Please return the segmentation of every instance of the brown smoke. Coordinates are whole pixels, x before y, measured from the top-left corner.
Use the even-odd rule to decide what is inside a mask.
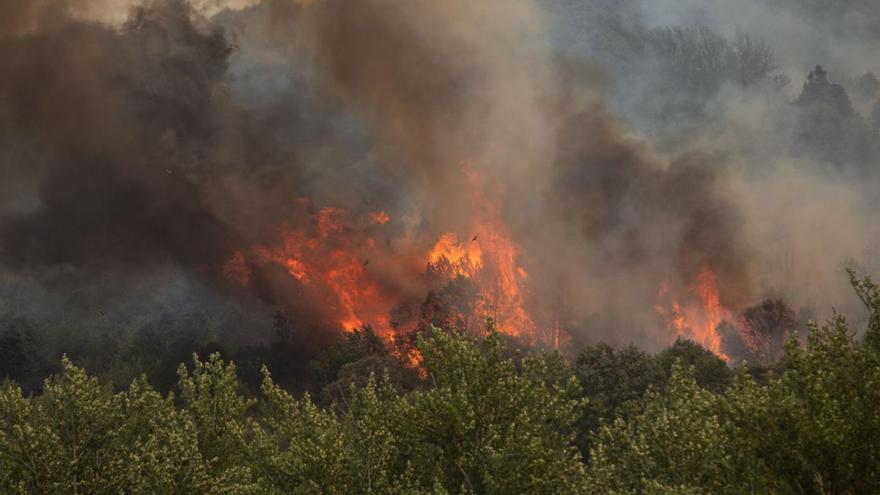
[[[665,276],[685,285],[706,265],[713,266],[725,286],[736,289],[725,294],[729,304],[741,304],[750,298],[746,248],[739,241],[739,218],[733,205],[722,197],[717,170],[709,164],[720,157],[694,150],[672,159],[654,157],[646,147],[629,138],[604,107],[596,84],[595,67],[556,58],[542,41],[546,20],[533,2],[394,2],[375,0],[352,2],[328,0],[316,3],[300,15],[298,33],[312,33],[305,44],[319,67],[329,95],[359,110],[381,141],[385,163],[417,190],[428,225],[467,232],[469,211],[461,164],[479,169],[504,199],[504,212],[522,246],[536,294],[565,293],[576,319],[607,307],[637,307],[644,326],[650,324],[654,294]],[[625,334],[604,338],[632,339],[634,329],[595,329]]]
[[[603,92],[601,70],[588,62],[560,57],[548,41],[552,25],[538,2],[526,0],[322,0],[311,2],[276,0],[238,4],[157,0],[133,6],[123,24],[93,21],[97,3],[3,0],[0,44],[0,96],[0,266],[73,266],[79,269],[136,271],[169,264],[200,274],[214,273],[240,249],[276,242],[278,225],[308,226],[316,208],[329,205],[349,210],[355,219],[374,210],[388,210],[393,221],[374,239],[386,252],[368,268],[384,290],[410,299],[425,287],[411,268],[392,263],[431,245],[442,232],[453,231],[462,239],[478,238],[466,170],[479,174],[519,247],[529,278],[529,296],[538,308],[563,298],[568,326],[589,332],[588,339],[636,340],[650,347],[666,343],[671,336],[656,330],[655,298],[663,282],[685,292],[707,265],[717,275],[723,305],[736,309],[753,302],[764,287],[754,274],[771,260],[762,244],[769,236],[749,240],[749,233],[765,230],[749,206],[767,198],[751,198],[721,138],[690,143],[673,153],[661,153],[635,137],[615,118]],[[273,265],[255,275],[254,287],[265,300],[283,303],[309,321],[322,319],[319,300]],[[311,198],[308,209],[293,199]],[[763,188],[774,193],[782,179]],[[244,9],[220,12],[223,5]]]

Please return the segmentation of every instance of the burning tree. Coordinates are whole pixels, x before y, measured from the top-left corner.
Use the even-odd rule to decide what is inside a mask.
[[[785,343],[797,327],[797,316],[782,300],[783,299],[766,299],[760,303],[745,310],[742,314],[742,321],[736,334],[725,332],[725,342],[728,351],[748,361],[765,366],[770,366],[779,360],[785,352]]]

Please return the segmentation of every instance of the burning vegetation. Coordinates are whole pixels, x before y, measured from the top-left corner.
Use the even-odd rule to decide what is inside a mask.
[[[874,48],[880,40],[880,4],[875,0],[826,1],[684,0],[0,0],[0,493],[720,493],[837,494],[880,493],[880,287],[864,274],[880,271],[880,83]]]
[[[472,209],[475,213],[470,232],[461,242],[455,232],[441,233],[432,244],[427,240],[415,240],[398,255],[382,250],[382,246],[390,246],[386,225],[393,220],[384,211],[367,213],[365,221],[357,223],[343,209],[323,207],[314,212],[307,226],[295,228],[286,223],[279,226],[278,245],[256,245],[245,251],[236,251],[222,269],[227,280],[246,286],[253,284],[254,273],[271,264],[282,267],[296,282],[299,289],[295,296],[312,301],[328,310],[328,317],[341,328],[350,332],[368,325],[389,342],[417,328],[433,324],[451,324],[464,330],[477,331],[491,318],[501,332],[537,344],[558,344],[558,342],[539,342],[535,326],[526,308],[526,271],[520,264],[520,249],[512,239],[510,231],[499,215],[497,206],[486,197],[482,180],[475,172],[465,171],[471,191]],[[388,264],[412,268],[408,278],[421,281],[421,299],[420,322],[407,309],[406,295],[383,283],[379,269]],[[441,292],[467,285],[470,290],[458,295],[460,304],[443,309],[454,312],[448,321],[435,320],[430,314],[431,293]],[[308,209],[311,203],[306,200],[298,202]],[[427,247],[422,252],[415,251],[418,246]],[[392,322],[392,314],[399,316]]]
[[[485,9],[463,2],[440,3],[420,0],[386,13],[374,1],[256,2],[212,17],[203,7],[183,0],[162,0],[136,5],[116,23],[82,21],[74,7],[53,17],[44,8],[15,1],[15,20],[1,32],[0,69],[12,76],[1,82],[4,154],[0,157],[0,191],[11,200],[0,206],[0,258],[4,271],[32,279],[71,269],[85,284],[103,277],[137,280],[143,275],[173,271],[244,311],[281,312],[325,341],[368,324],[388,343],[434,324],[480,333],[490,317],[501,332],[534,346],[565,351],[570,344],[605,340],[657,349],[685,336],[732,362],[739,359],[725,348],[733,328],[749,352],[758,352],[744,311],[777,289],[799,308],[810,302],[799,277],[774,276],[778,256],[753,205],[782,196],[772,189],[786,177],[760,182],[739,172],[740,147],[724,145],[726,136],[651,141],[650,134],[629,130],[613,112],[613,95],[594,80],[600,69],[558,54],[555,46],[532,42],[554,21],[534,2],[491,2],[497,20],[483,30]],[[742,72],[746,87],[773,80],[772,51],[744,34],[731,43],[706,30],[673,29],[641,33],[666,48],[651,55],[646,41],[633,56],[654,58],[701,44],[718,47],[723,78],[707,83],[701,94]],[[856,127],[860,120],[843,88],[817,67],[792,109],[828,126],[834,114]],[[829,245],[797,251],[798,273],[809,271],[809,259]],[[785,232],[799,246],[804,230],[798,224]],[[696,86],[706,74],[686,72]],[[873,150],[859,140],[860,159]],[[678,77],[666,66],[662,78]]]
[[[661,302],[656,306],[657,313],[662,316],[678,337],[689,339],[701,344],[726,360],[729,359],[722,349],[722,341],[718,331],[718,326],[723,322],[732,320],[732,313],[720,304],[720,296],[715,274],[708,266],[703,266],[693,284],[688,287],[684,294],[686,303],[682,304],[678,296],[672,293],[668,283],[664,282],[658,294],[658,298]]]

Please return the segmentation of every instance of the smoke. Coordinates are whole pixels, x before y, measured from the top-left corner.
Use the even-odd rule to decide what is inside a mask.
[[[604,11],[600,2],[543,4],[529,0],[443,1],[358,0],[198,2],[155,0],[144,3],[4,0],[0,32],[0,208],[0,266],[17,277],[63,269],[84,273],[83,278],[112,276],[127,281],[166,269],[237,304],[240,293],[222,274],[235,253],[278,244],[279,225],[308,232],[320,207],[333,206],[346,211],[341,231],[364,241],[328,241],[327,252],[348,246],[382,293],[407,301],[424,297],[425,283],[413,260],[447,231],[476,240],[496,212],[519,247],[518,261],[529,274],[525,299],[540,327],[562,318],[576,340],[634,341],[651,349],[668,343],[673,336],[656,314],[657,294],[664,285],[685,295],[706,266],[716,274],[722,304],[737,311],[771,292],[784,294],[795,306],[844,307],[849,299],[822,299],[843,292],[839,264],[860,254],[878,233],[870,220],[870,188],[856,184],[865,174],[836,176],[796,147],[798,114],[767,78],[747,89],[722,81],[700,101],[668,82],[632,39],[664,24],[709,25],[732,40],[737,27],[724,20],[729,4],[702,11],[684,2],[659,10],[631,1]],[[279,264],[248,262],[254,293],[268,305],[279,305],[320,333],[333,332],[335,323],[323,308],[325,293],[309,291]],[[783,73],[820,61],[767,35]],[[775,9],[765,18],[755,2],[736,21],[763,29],[768,19],[807,22],[807,14]],[[700,106],[700,114],[641,112],[633,102],[653,101],[659,109]],[[363,219],[379,209],[391,214],[388,226],[369,226]],[[474,200],[474,176],[479,177],[480,191],[497,212]],[[857,74],[855,55],[846,74]],[[861,41],[853,34],[841,46]]]
[[[565,293],[573,322],[608,308],[636,308],[637,324],[652,324],[654,296],[664,277],[685,285],[707,264],[714,267],[726,286],[737,288],[726,296],[733,305],[749,299],[748,249],[741,241],[739,214],[723,193],[714,154],[689,149],[674,158],[661,157],[629,137],[607,109],[592,64],[560,57],[547,39],[549,20],[533,2],[443,2],[408,2],[404,8],[382,1],[349,2],[324,1],[305,12],[317,34],[307,42],[333,96],[357,108],[382,140],[386,164],[419,193],[427,223],[433,227],[480,235],[466,223],[475,215],[468,211],[462,165],[477,169],[503,201],[504,215],[522,246],[524,262],[531,275],[530,286],[539,298]],[[591,337],[624,341],[637,338],[638,328],[594,329]]]
[[[871,43],[880,35],[880,9],[875,2],[859,0],[850,2],[817,2],[789,0],[732,2],[725,0],[698,2],[687,0],[664,0],[639,3],[645,22],[652,25],[703,25],[730,34],[738,27],[747,28],[750,32],[767,40],[778,56],[782,70],[796,76],[820,62],[834,72],[847,77],[858,76],[877,63],[876,55],[870,50]]]
[[[217,166],[207,163],[222,135],[222,123],[214,115],[235,111],[223,95],[220,83],[231,48],[219,32],[201,31],[188,20],[189,9],[182,3],[169,3],[160,9],[134,11],[122,34],[103,26],[81,23],[62,24],[39,33],[5,39],[0,57],[3,70],[4,119],[10,131],[3,145],[7,150],[2,171],[4,182],[14,181],[33,191],[35,198],[22,200],[32,206],[5,213],[0,231],[5,258],[19,263],[40,262],[91,265],[117,262],[133,264],[165,257],[190,263],[215,261],[213,251],[225,248],[236,236],[206,204]]]
[[[121,27],[67,19],[35,33],[3,38],[0,62],[7,77],[1,82],[4,152],[0,176],[14,201],[4,202],[0,227],[4,260],[11,263],[70,264],[97,269],[169,263],[192,267],[220,265],[232,250],[260,238],[291,212],[300,172],[296,162],[312,159],[310,151],[279,142],[279,133],[301,134],[303,139],[326,137],[323,145],[334,144],[328,129],[332,116],[313,122],[305,121],[317,113],[304,98],[286,105],[283,115],[245,108],[235,100],[227,81],[230,58],[236,48],[232,36],[211,25],[186,2],[168,0],[135,8]],[[356,146],[345,145],[331,159]]]

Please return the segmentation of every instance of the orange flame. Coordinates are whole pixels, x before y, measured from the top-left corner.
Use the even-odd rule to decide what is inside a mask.
[[[239,251],[236,251],[231,259],[226,264],[223,268],[223,273],[226,278],[242,285],[246,285],[250,283],[252,276],[252,271],[243,253]]]
[[[402,296],[384,288],[367,268],[371,258],[388,260],[389,253],[380,253],[368,230],[388,223],[391,217],[383,211],[371,212],[366,215],[367,222],[358,227],[347,221],[346,211],[326,206],[315,213],[311,225],[298,228],[285,224],[279,228],[280,244],[271,246],[257,245],[246,252],[236,252],[223,268],[223,273],[229,280],[245,285],[252,283],[253,269],[273,264],[283,267],[289,275],[309,290],[309,295],[332,313],[337,323],[348,331],[370,323],[378,334],[390,340],[394,334],[390,317],[393,308],[401,302]],[[535,324],[524,307],[524,284],[527,278],[527,271],[518,264],[520,250],[502,219],[496,203],[487,196],[485,185],[479,175],[469,170],[463,170],[468,181],[473,217],[471,223],[472,233],[463,241],[453,232],[443,233],[425,255],[399,255],[390,261],[403,266],[414,266],[412,257],[421,259],[421,265],[450,279],[464,277],[472,280],[479,293],[473,314],[482,321],[491,316],[500,332],[535,338]],[[307,199],[299,198],[293,201],[301,208],[308,208],[312,205]],[[413,281],[419,278],[417,273],[411,273]]]
[[[691,295],[690,300],[683,306],[671,292],[668,281],[663,283],[658,294],[658,298],[667,298],[668,306],[660,303],[655,307],[658,313],[667,320],[670,327],[675,330],[677,335],[694,340],[704,346],[723,359],[730,360],[721,349],[721,338],[717,331],[718,326],[723,320],[732,320],[732,313],[721,304],[720,297],[716,276],[710,267],[703,265],[694,283],[688,287],[687,293]]]
[[[428,255],[428,265],[436,267],[442,265],[450,276],[460,276],[474,280],[480,292],[477,313],[481,319],[492,317],[500,331],[509,335],[535,337],[535,324],[524,307],[523,283],[527,277],[527,273],[518,263],[520,249],[513,240],[509,229],[502,219],[496,203],[487,197],[482,177],[474,171],[465,168],[464,172],[469,181],[473,214],[472,228],[475,235],[466,243],[459,242],[455,233],[443,234]]]
[[[367,261],[355,253],[368,254],[376,248],[371,238],[345,235],[344,210],[328,207],[319,210],[315,216],[317,235],[313,235],[308,229],[295,229],[288,225],[282,225],[279,230],[281,245],[270,247],[258,245],[251,248],[250,263],[258,267],[274,264],[284,267],[289,275],[317,293],[323,295],[323,302],[335,315],[340,326],[347,331],[361,327],[368,323],[372,324],[379,335],[389,336],[391,332],[389,314],[392,305],[391,300],[381,289],[379,285],[366,271]],[[224,274],[230,279],[242,284],[249,284],[252,274],[244,253],[237,252],[224,268]]]
[[[461,276],[472,279],[482,267],[482,251],[479,244],[471,242],[466,245],[459,242],[456,233],[446,233],[441,236],[428,255],[428,264],[435,266],[443,264],[448,265],[451,276]]]
[[[386,211],[380,211],[378,212],[373,212],[369,213],[369,217],[371,224],[377,225],[384,225],[390,221],[390,216],[384,212]]]

